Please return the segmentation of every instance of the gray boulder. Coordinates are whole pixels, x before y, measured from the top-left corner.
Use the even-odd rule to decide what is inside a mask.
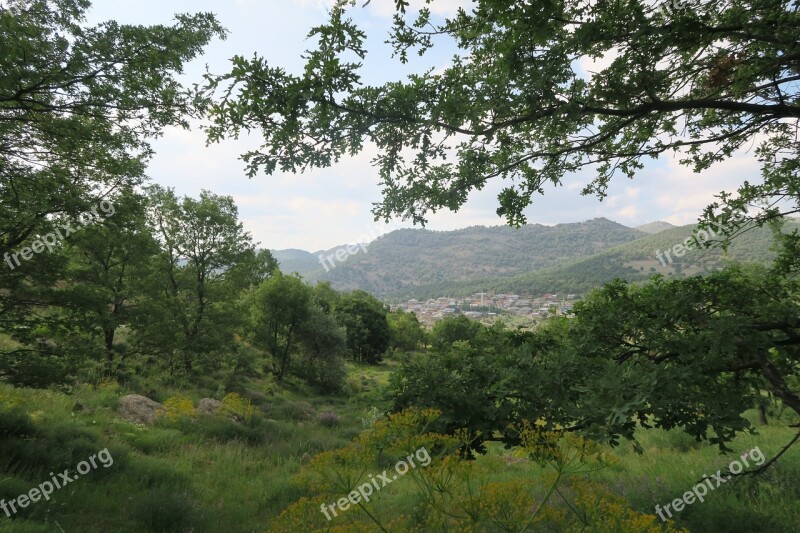
[[[218,413],[221,408],[223,404],[218,400],[210,398],[202,398],[198,403],[196,410],[197,413],[203,414],[214,415]]]
[[[161,404],[141,395],[128,395],[119,399],[118,414],[127,421],[140,424],[153,424],[159,413],[165,411],[165,407]]]

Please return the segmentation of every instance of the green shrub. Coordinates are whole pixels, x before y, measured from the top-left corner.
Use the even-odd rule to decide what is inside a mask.
[[[274,416],[275,418],[287,420],[303,421],[312,419],[315,413],[313,406],[307,402],[303,401],[288,401],[282,405],[273,407],[270,411],[270,415]]]
[[[146,531],[163,533],[170,532],[182,532],[194,530],[192,526],[194,515],[193,503],[186,492],[178,493],[167,490],[160,490],[156,491],[147,491],[140,494],[135,506],[135,514]]]
[[[323,412],[318,415],[318,420],[321,425],[328,427],[333,427],[339,425],[339,418],[337,414],[331,410],[327,412]]]
[[[304,379],[318,390],[321,394],[334,394],[342,392],[344,388],[347,371],[344,359],[338,356],[318,357],[307,355],[299,357],[293,371],[294,374]]]
[[[0,436],[3,440],[13,437],[25,437],[34,435],[36,430],[32,422],[27,414],[24,410],[18,407],[0,410]]]

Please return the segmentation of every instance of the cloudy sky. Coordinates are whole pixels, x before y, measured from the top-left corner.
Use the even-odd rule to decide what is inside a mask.
[[[304,175],[283,174],[247,179],[239,153],[258,144],[258,137],[206,146],[203,132],[196,128],[190,131],[174,129],[153,144],[157,154],[151,162],[149,174],[155,182],[175,188],[178,194],[196,196],[203,189],[235,197],[245,227],[264,248],[300,248],[313,251],[359,240],[365,234],[382,232],[371,215],[372,204],[381,198],[376,170],[370,165],[370,149],[329,169],[315,170]],[[560,188],[549,188],[526,212],[530,223],[553,224],[605,217],[632,227],[659,219],[676,224],[694,223],[702,210],[721,190],[733,190],[745,180],[756,181],[760,175],[752,151],[743,153],[698,175],[668,158],[652,162],[633,180],[619,178],[610,185],[608,197],[604,201],[578,194],[592,176],[587,174],[568,177]],[[272,64],[298,74],[303,66],[301,55],[311,44],[305,39],[310,28],[325,21],[327,0],[140,0],[134,3],[114,0],[95,0],[90,15],[90,23],[113,19],[121,23],[142,24],[170,23],[176,13],[212,11],[229,31],[228,39],[211,43],[204,56],[187,67],[186,82],[198,82],[207,65],[213,73],[227,72],[231,56],[261,54]],[[386,61],[389,52],[384,42],[394,0],[372,0],[366,8],[358,10],[358,20],[369,32],[366,81],[376,83],[404,74],[395,63]],[[499,225],[504,222],[496,215],[497,195],[503,184],[497,180],[482,191],[473,193],[459,213],[441,212],[431,216],[428,229],[448,230],[475,225]],[[440,50],[411,68],[443,67],[453,50]],[[444,17],[469,0],[435,0],[432,11]],[[397,221],[388,228],[411,226]],[[590,72],[594,65],[583,63],[584,68]]]

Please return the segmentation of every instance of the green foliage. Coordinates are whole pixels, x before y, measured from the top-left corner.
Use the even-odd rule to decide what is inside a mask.
[[[509,0],[477,0],[474,7],[444,20],[433,16],[428,8],[406,12],[407,2],[398,2],[387,42],[395,49],[391,60],[402,63],[444,45],[459,48],[447,65],[377,85],[366,84],[362,73],[368,33],[349,17],[356,3],[342,2],[332,9],[329,21],[310,30],[316,46],[304,54],[305,68],[299,76],[270,65],[263,57],[233,57],[230,74],[208,77],[207,92],[223,89],[223,98],[211,107],[210,141],[258,128],[264,137],[260,148],[244,154],[249,174],[294,171],[330,166],[346,154],[359,153],[372,142],[384,197],[372,211],[381,218],[410,214],[414,221],[424,223],[429,212],[463,207],[471,191],[481,189],[493,178],[507,183],[498,196],[498,214],[514,225],[526,222],[524,211],[548,184],[559,185],[564,176],[590,166],[597,174],[582,192],[603,197],[613,176],[633,177],[647,158],[686,149],[682,163],[699,172],[726,158],[759,136],[759,156],[768,179],[763,187],[747,185],[745,199],[732,210],[756,200],[770,200],[777,191],[796,195],[797,141],[793,133],[800,111],[797,104],[796,63],[785,51],[795,46],[799,15],[791,0],[752,0],[742,3],[710,2],[666,17],[658,5],[640,2],[513,2]],[[576,59],[602,58],[612,50],[614,59],[588,76],[576,71]]]
[[[295,276],[287,276],[279,272],[261,284],[249,297],[251,321],[249,328],[254,341],[260,345],[276,360],[278,365],[277,377],[280,382],[286,373],[300,326],[310,314],[312,294],[310,287],[303,283],[301,279]]]
[[[0,355],[0,373],[6,381],[15,385],[26,387],[54,387],[67,385],[75,376],[82,362],[75,353],[65,354],[57,347],[48,342],[35,343],[35,349],[17,349],[11,352]]]
[[[347,373],[343,356],[346,349],[346,334],[344,330],[336,321],[332,315],[326,314],[321,306],[313,305],[305,321],[301,323],[298,332],[299,339],[303,349],[294,373],[303,378],[309,383],[316,386],[322,393],[341,393]]]
[[[697,439],[709,439],[724,449],[736,432],[751,428],[742,413],[756,404],[763,388],[780,397],[786,406],[800,414],[800,391],[792,386],[798,377],[796,364],[798,339],[797,282],[759,268],[732,267],[707,276],[668,281],[657,277],[649,284],[638,288],[616,281],[578,304],[569,337],[571,348],[578,357],[573,361],[590,371],[580,387],[590,410],[585,410],[587,421],[597,428],[616,428],[629,437],[632,433],[634,421],[663,428],[680,427]]]
[[[457,429],[465,429],[472,435],[471,448],[481,452],[485,451],[485,440],[500,439],[509,444],[519,444],[518,436],[510,427],[523,418],[535,419],[543,414],[547,400],[531,393],[539,390],[543,384],[537,380],[537,376],[526,373],[532,362],[530,352],[535,343],[531,339],[535,334],[518,334],[504,330],[501,325],[486,329],[478,323],[464,318],[449,321],[454,326],[467,326],[454,331],[470,334],[471,338],[448,343],[442,342],[439,348],[425,354],[416,355],[392,376],[390,388],[394,403],[393,410],[398,411],[415,407],[432,408],[441,412],[435,430],[449,433]]]
[[[268,252],[256,253],[250,234],[244,231],[232,198],[203,191],[198,200],[187,197],[179,199],[171,189],[151,185],[149,192],[151,229],[159,242],[160,253],[152,262],[147,290],[146,313],[142,313],[136,325],[137,341],[146,352],[165,355],[168,368],[192,372],[194,363],[199,363],[207,370],[217,370],[220,362],[211,355],[234,343],[234,332],[244,324],[245,317],[237,304],[241,292],[262,282],[274,272],[275,263]]]
[[[597,440],[618,444],[619,438],[634,439],[636,427],[680,428],[697,441],[707,440],[724,450],[737,433],[753,429],[743,413],[757,404],[762,389],[772,392],[788,408],[800,414],[800,394],[796,364],[798,339],[797,281],[759,268],[730,268],[707,276],[670,280],[657,277],[649,284],[638,287],[615,281],[577,304],[575,319],[555,319],[546,326],[528,334],[490,330],[468,342],[462,341],[406,364],[392,382],[396,410],[416,405],[440,409],[448,430],[458,426],[513,445],[519,438],[507,427],[516,420],[544,418],[549,427],[569,427]]]
[[[331,314],[341,299],[341,294],[332,287],[330,282],[318,282],[313,288],[313,300],[322,310],[325,314]]]
[[[343,295],[335,309],[335,315],[338,322],[346,329],[346,343],[354,360],[370,363],[379,362],[389,346],[390,340],[390,332],[386,309],[383,304],[374,297],[362,290],[357,290]]]
[[[261,371],[260,365],[263,361],[263,352],[251,345],[238,338],[233,348],[233,352],[223,361],[223,374],[220,387],[224,390],[236,391],[244,385],[249,378],[261,377],[264,375]]]
[[[470,343],[475,340],[477,335],[484,329],[481,323],[470,319],[463,315],[456,315],[446,317],[436,323],[433,328],[430,335],[432,347],[438,351],[445,351],[450,348],[453,344],[459,341]]]
[[[145,162],[151,154],[148,141],[169,126],[186,126],[187,115],[196,110],[192,96],[177,80],[184,64],[197,57],[210,41],[225,34],[213,14],[180,15],[172,26],[121,25],[111,20],[90,28],[85,22],[90,3],[84,0],[11,0],[0,7],[0,46],[4,51],[0,63],[0,93],[3,99],[0,108],[0,158],[4,170],[0,179],[0,210],[3,214],[0,253],[4,253],[55,227],[54,215],[67,215],[73,218],[95,205],[111,188],[141,183]]]
[[[72,337],[76,344],[63,347],[63,357],[87,340],[87,356],[94,357],[98,328],[113,328],[114,318],[98,304],[109,301],[110,282],[99,272],[87,272],[86,264],[67,264],[67,255],[79,258],[62,248],[74,239],[78,249],[99,251],[98,245],[118,251],[126,246],[126,235],[100,244],[102,228],[85,229],[79,216],[98,206],[101,199],[116,199],[116,192],[131,189],[143,183],[145,165],[152,153],[149,141],[171,126],[187,126],[187,116],[196,113],[195,99],[177,79],[185,64],[197,57],[212,39],[225,33],[213,14],[179,15],[172,25],[124,25],[110,20],[90,27],[86,21],[90,3],[85,0],[11,0],[0,6],[0,166],[0,253],[8,263],[0,271],[0,332],[20,338],[25,345],[17,352],[0,352],[1,373],[14,379],[28,372],[32,377],[17,382],[40,386],[72,378],[76,369],[53,360],[48,350],[41,350],[31,333],[41,326],[60,340]],[[69,316],[41,312],[42,308],[59,302],[50,291],[68,276],[64,269],[79,274],[79,298],[69,298]],[[27,260],[11,258],[45,237],[55,245]],[[109,263],[116,263],[122,255],[114,253]],[[90,331],[72,330],[76,323]]]
[[[5,439],[30,437],[35,434],[35,429],[30,419],[25,411],[20,408],[13,408],[9,409],[4,406],[0,412],[0,435]]]
[[[45,336],[53,340],[64,350],[93,360],[105,375],[126,376],[124,361],[128,346],[119,339],[118,330],[126,324],[139,321],[137,316],[146,310],[142,307],[136,307],[133,302],[143,297],[142,284],[148,273],[149,263],[159,249],[146,225],[145,198],[130,190],[110,196],[100,204],[102,215],[64,243],[62,250],[67,259],[66,269],[62,274],[65,279],[51,296],[51,302],[59,314],[58,326],[49,328]]]
[[[390,346],[395,350],[410,352],[418,349],[426,343],[426,333],[416,316],[413,312],[406,312],[402,310],[390,312],[387,316],[390,332]]]

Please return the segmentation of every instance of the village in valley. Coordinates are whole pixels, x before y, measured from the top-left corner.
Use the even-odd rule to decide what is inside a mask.
[[[579,298],[579,294],[545,294],[539,297],[511,294],[505,294],[489,291],[474,294],[468,297],[441,297],[424,300],[411,299],[391,306],[392,310],[402,310],[415,313],[421,322],[429,326],[448,315],[461,314],[469,318],[483,321],[503,317],[516,316],[536,321],[553,316],[571,316],[574,302]]]

